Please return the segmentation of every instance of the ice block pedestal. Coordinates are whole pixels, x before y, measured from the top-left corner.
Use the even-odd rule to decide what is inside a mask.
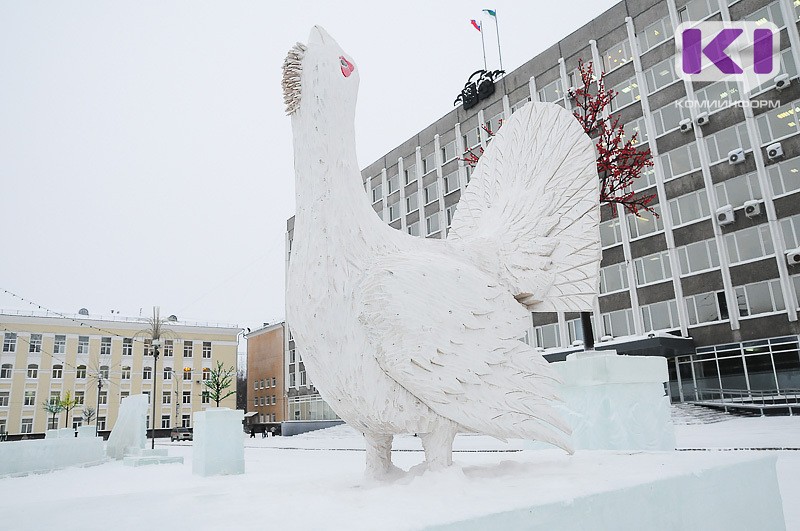
[[[565,361],[553,363],[564,382],[563,395],[570,410],[569,419],[573,432],[573,442],[576,449],[633,450],[663,451],[675,449],[675,435],[670,413],[669,400],[665,393],[664,384],[669,379],[666,358],[654,356],[619,356],[614,350],[604,351],[589,351],[570,354]]]
[[[242,427],[244,412],[240,410],[232,410],[228,408],[217,408],[194,413],[194,423],[192,469],[194,474],[202,476],[244,474],[244,443]]]

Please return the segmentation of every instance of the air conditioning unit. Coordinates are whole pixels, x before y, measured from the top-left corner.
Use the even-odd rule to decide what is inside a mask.
[[[733,207],[729,203],[717,209],[716,213],[716,217],[719,225],[723,226],[731,224],[735,221],[735,216]]]
[[[705,112],[698,114],[698,115],[696,119],[696,124],[699,126],[703,126],[708,124],[710,120],[709,114],[706,112]]]
[[[775,87],[778,91],[782,91],[790,86],[791,82],[787,74],[782,74],[775,77]]]
[[[787,251],[786,255],[787,261],[789,265],[800,265],[800,248],[798,248]]]
[[[759,216],[761,213],[761,206],[760,201],[756,200],[749,200],[744,203],[744,209],[745,215],[749,218],[753,218]]]
[[[691,131],[693,127],[691,119],[687,118],[688,119],[684,119],[679,122],[680,127],[680,131],[683,133],[687,133]]]
[[[745,153],[742,148],[738,148],[733,150],[728,153],[728,160],[729,164],[733,165],[743,163],[745,160]]]
[[[783,156],[783,151],[782,146],[780,142],[776,142],[767,146],[767,155],[769,159],[775,159]]]

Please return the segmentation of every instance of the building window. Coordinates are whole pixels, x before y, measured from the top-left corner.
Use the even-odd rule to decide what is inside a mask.
[[[660,156],[665,176],[665,181],[673,179],[697,170],[701,167],[700,160],[697,148],[696,143],[692,143],[679,147]]]
[[[104,365],[100,367],[99,374],[102,379],[108,380],[109,378],[110,370],[109,372],[109,367],[105,365]]]
[[[20,432],[23,434],[28,434],[32,433],[33,419],[31,418],[23,418],[21,421],[21,428]]]
[[[565,95],[561,79],[559,78],[540,89],[538,91],[539,100],[545,102],[557,103],[561,102],[563,104],[563,99]]]
[[[36,364],[29,364],[27,368],[27,378],[30,379],[36,379],[38,376],[38,365]]]
[[[785,309],[782,292],[779,279],[764,281],[735,287],[735,291],[739,313],[741,317],[766,313],[781,311]]]
[[[623,127],[623,139],[632,141],[632,145],[639,146],[648,142],[647,130],[644,117],[641,117],[632,121],[625,123]],[[636,137],[634,140],[634,134]]]
[[[416,166],[413,164],[404,167],[404,174],[405,184],[409,184],[417,180]]]
[[[132,355],[133,347],[133,342],[132,338],[123,338],[122,355],[125,356],[130,356]]]
[[[713,14],[719,11],[719,6],[716,0],[691,0],[683,7],[678,9],[678,13],[680,22],[690,22],[701,21]]]
[[[185,367],[183,371],[183,380],[186,381],[190,381],[192,378],[192,372],[191,368],[187,367]]]
[[[182,404],[187,404],[185,405],[191,404],[191,391],[183,391],[182,394]]]
[[[52,378],[55,379],[62,379],[63,375],[63,366],[61,365],[54,365],[52,369]]]
[[[163,350],[163,355],[166,357],[172,357],[174,352],[174,341],[172,340],[166,340],[164,341]]]
[[[800,156],[792,159],[767,167],[768,172],[772,186],[774,196],[780,196],[797,192],[800,188]]]
[[[639,238],[662,231],[663,231],[663,221],[660,210],[660,205],[656,204],[651,207],[656,212],[657,217],[648,211],[642,210],[638,215],[628,214],[627,218],[631,239]]]
[[[0,391],[0,407],[8,407],[9,405],[9,400],[10,392],[8,391]]]
[[[434,212],[431,216],[426,217],[426,221],[427,235],[429,236],[439,231],[440,230],[439,223],[439,212]]]
[[[446,221],[446,226],[448,229],[451,227],[454,216],[456,210],[456,206],[455,204],[450,206],[445,209]]]
[[[289,387],[296,387],[296,376],[294,372],[291,372],[289,375]]]
[[[409,213],[414,211],[418,209],[418,192],[413,192],[406,197],[406,212]]]
[[[171,404],[171,392],[169,391],[164,391],[162,394],[162,404]]]
[[[123,400],[129,396],[130,396],[130,392],[128,391],[121,391],[120,394],[120,402],[121,404]]]
[[[641,286],[670,279],[672,276],[669,259],[669,254],[667,250],[642,257],[634,260],[634,266],[637,282],[637,286]]]
[[[258,407],[259,405],[259,397],[254,397],[254,407]]]
[[[682,120],[690,118],[690,112],[684,105],[686,99],[685,97],[669,103],[664,106],[657,109],[652,112],[655,125],[655,132],[657,137],[661,136],[667,133],[678,129]]]
[[[202,349],[202,358],[207,359],[211,359],[212,355],[212,344],[209,340],[208,342],[203,342]]]
[[[393,175],[387,179],[387,195],[391,194],[399,189],[399,175]]]
[[[143,366],[143,380],[148,380],[152,379],[152,367],[147,366]]]
[[[183,356],[186,357],[192,357],[193,346],[193,342],[191,341],[184,341],[183,352]]]
[[[728,204],[734,207],[742,206],[746,201],[762,199],[761,189],[758,180],[757,173],[752,173],[738,176],[723,182],[715,184],[714,187],[719,206]]]
[[[526,97],[526,98],[512,105],[510,109],[512,114],[520,109],[525,105],[531,101],[530,97]]]
[[[0,378],[5,379],[10,379],[12,376],[13,368],[12,364],[3,364],[0,368]]]
[[[77,352],[80,356],[80,354],[89,354],[89,336],[79,336],[78,341],[78,348]]]
[[[705,189],[701,189],[675,198],[668,201],[674,224],[676,226],[687,224],[710,216],[710,211],[707,194]]]
[[[600,234],[602,247],[608,247],[616,245],[622,242],[622,239],[619,218],[616,218],[600,223]]]
[[[272,387],[276,387],[276,381],[277,381],[275,377],[272,377]]]
[[[780,225],[782,230],[784,242],[787,249],[794,249],[800,247],[800,214],[780,220]]]
[[[307,380],[306,373],[304,370],[300,370],[299,372],[300,386],[306,386],[307,384]]]
[[[447,194],[459,189],[458,171],[456,170],[444,176],[443,180],[444,182],[444,193]]]
[[[628,105],[635,103],[641,99],[638,84],[635,76],[613,87],[613,89],[617,94],[611,102],[610,106],[612,111],[616,111]]]
[[[774,23],[779,29],[785,26],[784,22],[782,14],[781,14],[779,2],[774,2],[743,17],[742,20],[747,21],[756,22],[757,25],[762,25],[768,21]]]
[[[800,102],[793,102],[775,109],[772,109],[758,116],[756,120],[764,143],[770,143],[777,139],[793,135],[798,132],[798,121],[795,114],[800,113]]]
[[[29,353],[40,353],[42,348],[42,334],[31,334],[29,344]]]
[[[797,68],[793,57],[791,48],[787,48],[782,51],[779,57],[779,62],[780,66],[779,70],[779,74],[785,74],[789,76],[789,78],[797,78]],[[773,77],[751,91],[751,96],[772,89],[775,83]],[[799,3],[796,8],[800,7]]]
[[[56,335],[54,340],[54,344],[53,353],[56,354],[64,354],[66,351],[66,335]]]
[[[47,429],[49,430],[53,430],[58,429],[58,423],[59,419],[56,417],[48,416],[47,421]]]
[[[170,422],[171,416],[169,415],[162,415],[161,420],[161,428],[164,429],[170,428]]]
[[[669,15],[645,27],[638,36],[640,49],[644,52],[667,40],[672,38],[674,30]]]
[[[392,222],[399,219],[401,213],[400,210],[400,204],[399,199],[388,206],[389,217],[389,221]]]
[[[612,335],[615,337],[620,337],[634,334],[633,317],[632,310],[630,308],[601,314],[606,334]]]
[[[741,99],[741,95],[739,91],[737,83],[733,81],[722,80],[695,91],[695,98],[700,105],[702,109],[710,113],[730,107]]]
[[[24,400],[23,405],[26,406],[35,406],[36,396],[36,391],[25,391],[24,394]]]
[[[614,292],[626,289],[629,287],[626,264],[622,262],[620,263],[601,268],[600,273],[600,293],[602,294]]]
[[[751,148],[745,122],[740,124],[727,128],[706,137],[706,143],[709,154],[710,163],[713,164],[723,161],[727,161],[729,152],[740,148],[748,152]]]
[[[468,150],[474,148],[480,145],[480,136],[479,129],[480,128],[476,127],[466,132],[463,136],[464,147]]]
[[[84,365],[79,365],[76,369],[76,379],[86,379],[86,373],[87,375],[86,366]]]
[[[106,391],[101,391],[98,396],[99,400],[99,405],[107,405],[108,401],[108,392]]]
[[[642,306],[641,308],[645,331],[667,330],[677,328],[679,324],[676,299]]]
[[[678,257],[682,275],[686,275],[698,273],[719,267],[719,258],[718,251],[715,239],[711,238],[683,246],[677,248]]]
[[[73,419],[72,426],[73,430],[76,430],[83,425],[83,419],[80,417],[75,416]]]
[[[656,175],[655,170],[652,166],[648,168],[643,168],[641,173],[639,177],[634,179],[631,187],[634,192],[642,191],[646,189],[656,185]]]
[[[760,259],[773,254],[774,250],[768,224],[764,224],[730,233],[724,235],[728,251],[729,260],[731,265],[747,261]]]
[[[437,182],[433,182],[424,188],[425,204],[427,205],[437,200],[438,200],[438,186]]]
[[[263,396],[259,399],[261,407],[262,406],[265,406],[265,397]]]
[[[424,158],[422,160],[423,171],[423,175],[426,175],[436,169],[436,161],[435,154],[431,153]]]
[[[211,369],[209,368],[203,368],[202,371],[202,379],[203,381],[207,381],[211,379]]]
[[[209,404],[210,402],[210,397],[208,391],[203,391],[201,395],[201,403],[204,404]]]
[[[17,334],[12,332],[6,332],[4,335],[3,352],[15,352],[16,348]]]
[[[627,39],[611,47],[602,54],[604,68],[605,72],[609,72],[633,60],[633,55],[629,41]]]
[[[408,234],[414,236],[418,236],[420,235],[419,228],[419,222],[416,222],[412,223],[407,226],[407,230]]]
[[[171,367],[164,367],[163,374],[163,379],[166,380],[171,380],[172,378],[173,371]]]
[[[456,158],[456,142],[453,140],[441,147],[441,158],[443,164],[448,162]]]
[[[51,391],[49,401],[48,401],[50,405],[57,404],[60,400],[60,392],[58,391]]]
[[[254,384],[253,388],[254,390],[258,390],[259,388],[259,382],[257,379],[255,382],[254,380]]]
[[[558,323],[557,323],[538,326],[534,326],[534,331],[536,339],[536,347],[549,348],[560,346],[560,332]]]
[[[276,405],[276,395],[272,395],[271,398],[271,403],[272,405]]]
[[[689,325],[695,325],[717,321],[729,318],[724,292],[709,292],[686,297],[686,302]]]
[[[83,391],[76,391],[74,395],[74,400],[77,406],[78,405],[84,405],[85,392]]]
[[[100,355],[111,355],[111,337],[101,337]]]
[[[296,354],[295,349],[291,349],[289,352],[289,362],[291,363],[295,363],[296,361]]]
[[[374,203],[378,201],[382,198],[382,184],[381,177],[379,176],[373,180],[373,184],[371,188],[371,192],[372,202]]]
[[[182,415],[181,420],[181,427],[188,428],[191,426],[191,416],[189,415]]]

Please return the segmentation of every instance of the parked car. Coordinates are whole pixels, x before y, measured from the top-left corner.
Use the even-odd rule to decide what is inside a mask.
[[[192,441],[193,439],[192,431],[188,428],[175,428],[171,430],[170,437],[170,441],[183,440],[187,440]]]

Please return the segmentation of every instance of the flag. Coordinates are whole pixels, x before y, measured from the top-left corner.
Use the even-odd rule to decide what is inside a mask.
[[[496,12],[495,10],[487,9],[483,9],[482,11],[487,13],[491,16],[496,18]]]
[[[472,18],[471,23],[476,30],[481,31],[481,26],[479,22],[477,22],[474,18],[473,20]]]

